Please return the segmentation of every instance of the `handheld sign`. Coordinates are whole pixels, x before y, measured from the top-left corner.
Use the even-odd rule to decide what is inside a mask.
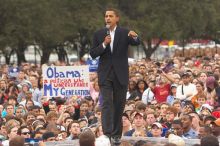
[[[44,66],[42,67],[43,73],[43,82],[44,96],[51,97],[58,97],[56,96],[65,97],[69,97],[74,95],[77,96],[81,97],[90,95],[89,88],[89,67],[85,65],[83,66]]]

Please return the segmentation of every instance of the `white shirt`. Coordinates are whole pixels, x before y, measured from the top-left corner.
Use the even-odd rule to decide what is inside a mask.
[[[114,41],[115,31],[117,26],[115,26],[115,27],[112,31],[110,30],[109,29],[111,38],[110,47],[112,53],[113,51],[113,45]],[[103,47],[105,50],[106,47],[104,43],[103,42]]]
[[[113,45],[115,33],[116,27],[111,31],[110,29],[111,42],[110,44],[111,52],[113,52]]]
[[[154,94],[151,90],[151,88],[148,88],[143,92],[142,97],[142,102],[146,104],[147,104],[152,101],[154,100]]]
[[[6,140],[2,142],[3,146],[9,146],[9,140]]]
[[[176,97],[177,99],[190,101],[193,96],[197,94],[196,86],[194,84],[190,83],[188,85],[184,85],[183,83],[183,85],[179,85],[177,88]],[[185,95],[189,95],[187,94],[192,94],[192,96],[188,97]]]

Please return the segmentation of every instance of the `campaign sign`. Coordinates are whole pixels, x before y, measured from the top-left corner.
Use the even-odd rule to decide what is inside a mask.
[[[79,96],[81,97],[90,95],[89,88],[89,67],[86,65],[82,66],[45,66],[42,68],[43,72],[43,82],[44,96],[51,97],[58,97],[56,96],[65,97],[69,97],[74,95]]]
[[[89,71],[92,72],[97,72],[99,61],[99,59],[98,58],[94,59],[88,58],[88,61],[87,59],[86,64],[90,65],[89,66]]]

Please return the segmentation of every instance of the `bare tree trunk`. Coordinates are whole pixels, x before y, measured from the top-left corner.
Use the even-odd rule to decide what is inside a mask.
[[[153,48],[152,45],[152,39],[147,39],[147,41],[146,42],[142,41],[141,44],[143,47],[145,54],[146,58],[150,58],[155,51],[156,51],[162,41],[162,39],[159,39],[159,40],[155,46]]]

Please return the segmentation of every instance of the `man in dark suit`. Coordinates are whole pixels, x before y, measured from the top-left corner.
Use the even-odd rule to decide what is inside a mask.
[[[102,126],[104,135],[108,136],[113,141],[120,138],[122,134],[122,116],[126,100],[126,96],[128,81],[128,45],[139,45],[140,43],[138,36],[134,31],[130,31],[124,28],[122,28],[117,25],[119,21],[119,15],[117,10],[113,9],[107,9],[105,13],[105,22],[109,27],[109,29],[105,28],[98,31],[94,34],[93,42],[93,46],[90,51],[91,58],[101,57],[99,59],[98,76],[98,80],[100,88],[101,95],[103,99],[102,108]]]

